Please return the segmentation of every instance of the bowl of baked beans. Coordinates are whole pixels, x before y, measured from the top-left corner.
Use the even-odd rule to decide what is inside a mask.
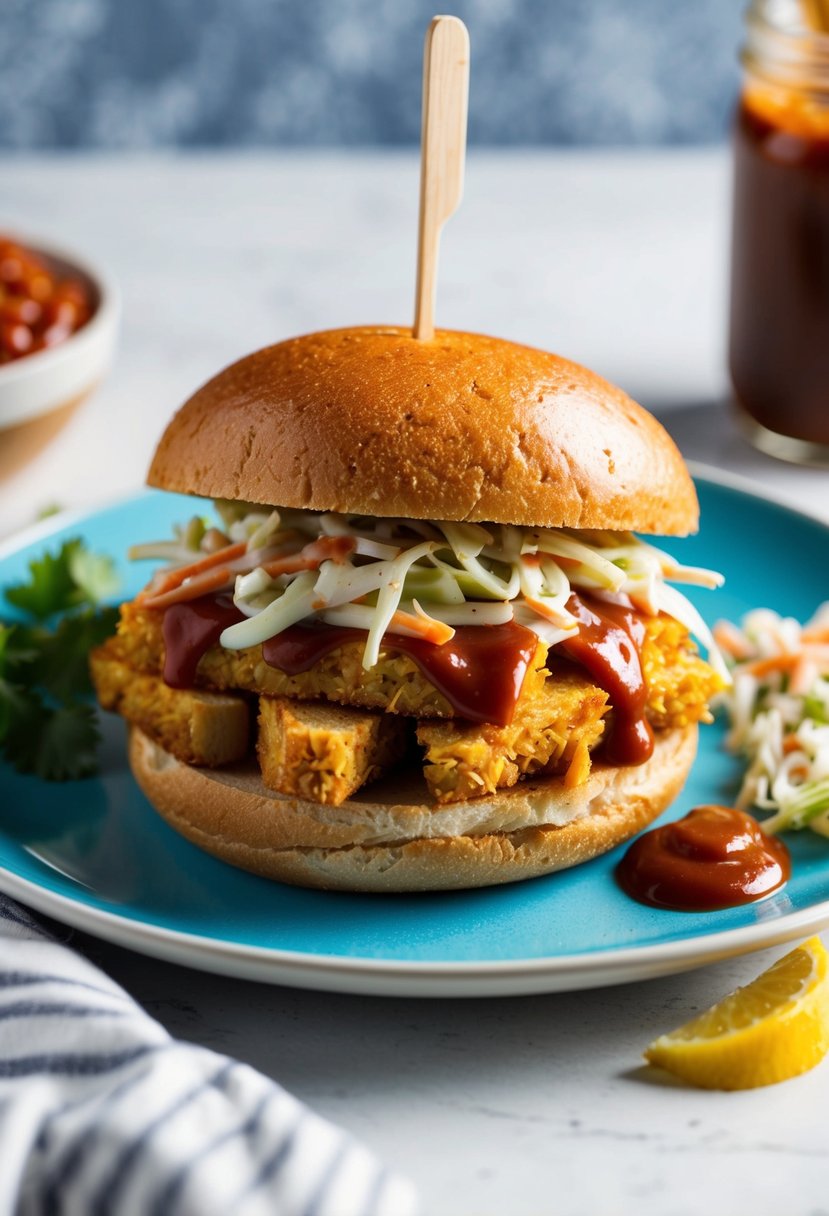
[[[119,309],[116,289],[106,273],[83,258],[41,242],[0,231],[0,428],[11,427],[81,400],[101,379],[111,363],[118,325]]]

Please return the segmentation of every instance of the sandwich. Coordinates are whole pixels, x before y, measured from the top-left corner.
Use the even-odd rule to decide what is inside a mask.
[[[681,565],[643,536],[684,536],[698,527],[698,504],[692,480],[673,442],[659,423],[618,388],[562,357],[495,338],[446,330],[423,342],[401,327],[361,327],[309,334],[260,350],[221,372],[186,402],[163,434],[149,469],[149,485],[200,499],[170,537],[136,543],[130,556],[157,564],[141,594],[122,606],[117,634],[91,654],[91,668],[99,702],[129,722],[129,760],[136,780],[156,810],[190,841],[227,862],[283,882],[340,890],[407,891],[475,887],[530,878],[587,861],[634,835],[662,812],[679,793],[695,756],[698,726],[727,677],[709,630],[676,582],[718,587],[718,574]]]

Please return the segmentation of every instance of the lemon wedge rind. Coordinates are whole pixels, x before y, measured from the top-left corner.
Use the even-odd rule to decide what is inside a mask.
[[[776,962],[752,983],[740,989],[673,1032],[659,1037],[647,1048],[644,1058],[699,1088],[739,1090],[771,1085],[804,1073],[820,1062],[829,1050],[829,957],[819,938],[814,937]]]

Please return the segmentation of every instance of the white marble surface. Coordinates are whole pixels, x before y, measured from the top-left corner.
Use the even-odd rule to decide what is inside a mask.
[[[235,982],[156,962],[77,934],[73,938],[177,1034],[229,1051],[269,1073],[363,1138],[419,1184],[428,1216],[612,1216],[756,1215],[827,1216],[825,1114],[829,1091],[829,1065],[782,1087],[735,1095],[692,1092],[638,1068],[643,1044],[763,969],[776,950],[671,979],[583,994],[464,1002],[426,1002],[342,997]],[[411,308],[416,169],[411,156],[261,156],[244,158],[8,160],[3,168],[3,224],[51,235],[106,260],[124,289],[125,317],[120,354],[110,378],[39,458],[0,488],[0,533],[22,526],[40,505],[90,503],[140,484],[153,444],[171,411],[201,379],[253,346],[309,329],[365,321],[407,320]],[[482,329],[560,350],[597,368],[664,415],[686,454],[746,475],[790,501],[829,517],[829,474],[779,465],[745,446],[722,406],[728,187],[727,159],[719,152],[629,155],[476,155],[470,159],[465,206],[445,233],[438,316],[444,325]]]

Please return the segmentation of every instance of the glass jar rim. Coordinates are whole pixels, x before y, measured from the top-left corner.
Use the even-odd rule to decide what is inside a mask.
[[[801,93],[814,93],[821,96],[829,95],[829,33],[808,28],[803,18],[801,6],[793,0],[752,0],[745,14],[746,38],[740,56],[743,66],[753,75],[764,79],[771,84],[785,87]],[[796,15],[801,14],[799,24]]]

